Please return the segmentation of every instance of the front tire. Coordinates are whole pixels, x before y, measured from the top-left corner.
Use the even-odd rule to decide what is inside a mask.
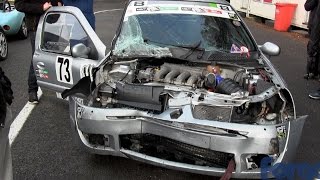
[[[8,55],[8,43],[5,35],[3,31],[0,30],[0,61],[2,61],[6,59],[7,59]]]
[[[28,36],[28,32],[27,27],[25,21],[26,20],[23,20],[19,31],[18,34],[19,38],[22,39],[26,39]]]

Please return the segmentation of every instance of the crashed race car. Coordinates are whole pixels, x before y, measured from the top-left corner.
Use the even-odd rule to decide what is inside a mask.
[[[151,0],[147,1],[133,0],[127,3],[118,29],[109,52],[79,10],[74,7],[51,7],[40,20],[37,33],[36,50],[33,62],[39,86],[58,92],[64,98],[68,97],[72,130],[83,148],[97,154],[120,156],[167,168],[208,175],[221,176],[228,170],[234,178],[261,178],[261,161],[265,158],[272,158],[272,164],[289,162],[295,154],[300,138],[306,116],[297,117],[292,96],[285,83],[267,57],[279,55],[280,47],[268,42],[263,45],[258,46],[247,27],[237,12],[225,1],[212,1],[204,0],[192,1]],[[272,177],[272,171],[268,176]]]

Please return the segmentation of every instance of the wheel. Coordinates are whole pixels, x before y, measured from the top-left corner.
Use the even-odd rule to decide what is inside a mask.
[[[8,45],[6,37],[3,31],[0,31],[0,61],[5,60],[7,58],[8,54]]]
[[[27,27],[25,21],[26,20],[23,20],[19,31],[18,34],[19,38],[24,39],[26,39],[28,36],[28,32]]]

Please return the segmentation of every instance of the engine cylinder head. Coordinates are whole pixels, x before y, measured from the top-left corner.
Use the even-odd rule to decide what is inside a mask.
[[[167,64],[162,65],[159,70],[157,70],[154,76],[154,81],[161,82],[170,83],[179,85],[196,86],[201,82],[201,71],[199,71],[199,69],[193,67],[180,65],[165,63]]]

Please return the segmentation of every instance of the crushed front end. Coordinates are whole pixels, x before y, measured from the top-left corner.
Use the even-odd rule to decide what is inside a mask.
[[[272,158],[275,163],[288,162],[295,153],[306,117],[296,117],[292,96],[276,73],[268,66],[239,65],[221,62],[213,64],[187,64],[169,61],[160,63],[145,61],[131,60],[106,64],[96,73],[95,81],[96,87],[88,98],[70,97],[70,103],[71,121],[77,137],[82,145],[93,153],[125,157],[163,167],[207,175],[221,176],[226,170],[231,161],[235,162],[232,178],[260,178],[261,168],[261,160],[266,157]]]

